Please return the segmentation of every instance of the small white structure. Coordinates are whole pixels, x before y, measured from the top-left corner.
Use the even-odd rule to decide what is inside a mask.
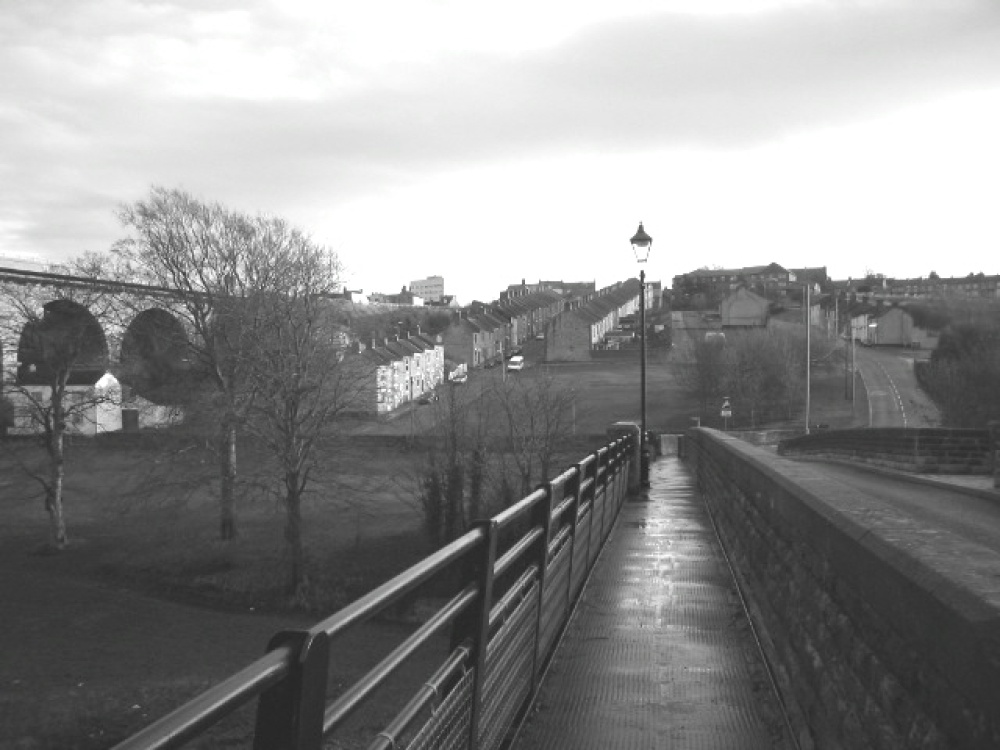
[[[64,398],[64,409],[67,415],[67,433],[92,436],[101,433],[122,430],[121,397],[121,387],[117,379],[107,371],[94,385],[67,386]],[[25,386],[5,390],[5,395],[14,405],[14,423],[8,432],[15,435],[27,435],[39,433],[43,429],[39,419],[39,404],[43,409],[51,400],[51,388],[47,386]]]

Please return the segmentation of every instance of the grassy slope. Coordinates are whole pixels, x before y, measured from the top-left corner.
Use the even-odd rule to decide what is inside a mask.
[[[0,635],[0,748],[103,748],[258,656],[270,636],[281,628],[308,623],[307,616],[281,614],[282,514],[276,498],[258,487],[249,489],[240,509],[241,538],[226,545],[215,540],[214,459],[203,447],[182,441],[167,452],[137,445],[110,449],[83,442],[71,448],[66,502],[72,546],[60,555],[44,554],[46,519],[34,486],[0,456],[0,598],[4,603]],[[406,566],[425,552],[412,499],[413,456],[341,447],[327,458],[335,480],[321,486],[304,511],[319,610],[328,612]],[[638,362],[530,367],[517,377],[549,372],[576,393],[575,433],[600,436],[611,422],[639,418]],[[668,362],[651,360],[648,366],[647,409],[650,429],[682,431],[697,412],[674,381]],[[368,626],[341,645],[333,661],[337,670],[334,684],[342,684],[399,637],[402,626],[383,623]],[[816,375],[813,382],[813,421],[839,425],[852,419],[843,391],[843,374]],[[223,730],[234,743],[246,739],[249,718]],[[243,467],[266,467],[266,459],[249,448],[242,455]],[[475,375],[482,379],[499,377],[499,369]],[[372,723],[372,715],[361,715],[358,725]]]

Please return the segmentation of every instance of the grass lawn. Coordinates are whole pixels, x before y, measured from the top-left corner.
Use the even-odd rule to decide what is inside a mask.
[[[78,441],[70,447],[65,498],[70,547],[56,555],[46,550],[47,520],[36,486],[0,451],[0,690],[0,749],[105,748],[261,655],[269,637],[281,629],[306,626],[395,574],[426,553],[414,491],[415,466],[423,454],[342,443],[324,457],[325,472],[304,508],[306,543],[310,558],[311,610],[297,608],[283,596],[283,513],[279,500],[266,489],[267,457],[249,446],[239,455],[245,482],[239,508],[240,538],[226,544],[217,540],[215,458],[195,440]],[[639,363],[539,365],[530,363],[518,378],[549,372],[575,393],[573,432],[598,440],[613,421],[639,419]],[[404,622],[375,622],[336,644],[330,681],[335,691],[371,665],[412,627]],[[649,359],[646,407],[650,429],[681,432],[698,412],[673,378],[669,360]],[[840,372],[813,374],[813,421],[842,427],[853,423]],[[405,696],[407,676],[374,710],[359,714],[341,747],[354,747],[362,730],[378,726],[391,703]],[[226,725],[203,746],[245,746],[253,722],[250,711]],[[479,387],[500,376],[499,369],[474,374],[465,388]],[[407,417],[382,427],[388,434],[404,434],[410,427]],[[412,675],[417,675],[431,654],[417,655]],[[418,427],[426,429],[433,412],[425,406]]]

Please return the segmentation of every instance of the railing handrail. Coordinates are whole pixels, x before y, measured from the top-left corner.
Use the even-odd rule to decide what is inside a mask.
[[[158,750],[177,747],[191,739],[223,717],[240,707],[288,675],[295,655],[291,648],[285,647],[271,651],[244,668],[143,729],[116,746],[114,750]]]
[[[446,659],[373,742],[373,747],[393,747],[397,735],[409,727],[432,700],[440,702],[439,692],[463,682],[455,677],[460,670],[473,679],[459,696],[468,702],[467,748],[494,747],[497,726],[507,726],[528,705],[537,688],[540,672],[558,642],[554,635],[565,626],[571,605],[611,528],[623,500],[634,444],[633,436],[623,436],[597,450],[500,513],[451,542],[351,604],[303,631],[288,631],[274,636],[266,655],[116,746],[113,750],[169,750],[183,745],[253,698],[258,697],[256,747],[280,750],[319,750],[323,738],[383,685],[412,654],[450,624],[453,646]],[[457,564],[463,567],[457,591],[392,651],[328,705],[329,642],[348,629],[378,615],[434,577]],[[496,694],[498,675],[487,680],[487,670],[530,668],[530,689],[523,695],[510,686],[522,684],[507,674],[502,692]],[[521,622],[530,623],[518,636],[532,652],[507,652],[507,663],[493,663],[496,649],[514,649],[519,640],[503,641]],[[501,531],[517,527],[519,536],[498,549]],[[530,520],[527,530],[513,525],[520,518]]]
[[[325,632],[328,638],[332,638],[352,626],[366,621],[441,571],[449,564],[470,551],[483,541],[484,535],[482,529],[473,529],[360,598],[312,627],[309,632]]]

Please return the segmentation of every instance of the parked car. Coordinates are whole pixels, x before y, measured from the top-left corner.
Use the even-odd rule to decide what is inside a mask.
[[[507,367],[508,371],[521,371],[524,367],[524,357],[520,355],[515,355],[508,360]]]
[[[422,397],[418,400],[418,404],[422,405],[426,405],[439,400],[439,397],[437,393],[431,393]]]

